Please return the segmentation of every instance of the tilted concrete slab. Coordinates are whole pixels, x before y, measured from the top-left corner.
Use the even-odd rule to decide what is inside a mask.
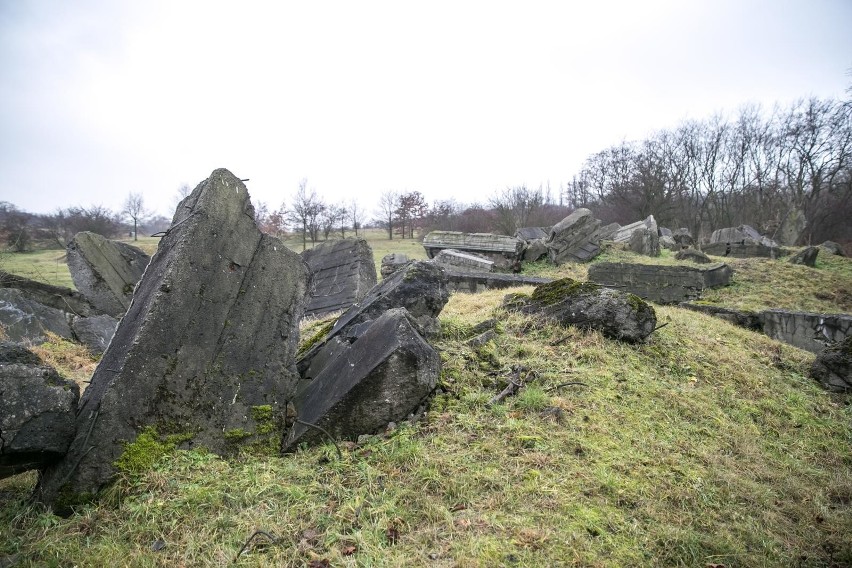
[[[593,282],[633,293],[647,300],[663,304],[679,303],[699,298],[702,290],[729,284],[733,272],[728,265],[721,263],[698,266],[673,266],[623,263],[596,263],[589,267],[588,278]]]
[[[311,249],[305,251],[300,254],[311,270],[313,282],[308,302],[304,315],[318,317],[328,313],[344,310],[362,299],[377,282],[376,268],[372,249],[364,238],[351,238],[324,242]]]

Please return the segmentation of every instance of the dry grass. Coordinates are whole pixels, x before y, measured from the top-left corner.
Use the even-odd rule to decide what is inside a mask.
[[[73,380],[79,385],[81,395],[87,386],[100,358],[94,356],[87,348],[79,344],[64,339],[50,332],[47,332],[48,341],[42,344],[31,346],[30,349],[40,357],[44,363],[56,369],[63,377]]]

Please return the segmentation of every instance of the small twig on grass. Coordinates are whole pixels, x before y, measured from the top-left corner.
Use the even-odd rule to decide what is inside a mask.
[[[558,385],[547,388],[544,392],[551,392],[567,386],[571,386],[573,385],[587,387],[589,386],[585,383],[577,381],[562,383]]]
[[[261,530],[257,530],[250,536],[238,553],[235,558],[234,562],[236,563],[241,555],[246,551],[251,543],[256,537],[260,536],[264,536],[270,540],[274,544],[279,544],[279,539],[275,537],[271,534],[265,531]]]
[[[651,333],[652,333],[668,325],[671,322],[666,322],[654,328]]]
[[[328,431],[317,425],[303,421],[297,418],[296,417],[295,422],[315,429],[323,433],[334,446],[337,452],[339,458],[342,462],[343,458],[342,453],[336,441]]]
[[[534,379],[535,374],[529,373],[527,367],[519,366],[515,367],[513,376],[509,378],[509,383],[503,391],[493,397],[488,402],[489,406],[492,406],[500,402],[507,397],[516,394],[525,384],[531,375],[532,375]],[[528,372],[522,381],[520,377],[522,372]]]

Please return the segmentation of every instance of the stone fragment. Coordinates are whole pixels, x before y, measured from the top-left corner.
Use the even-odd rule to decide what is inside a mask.
[[[763,236],[756,230],[752,227],[748,225],[742,225],[738,226],[714,230],[710,238],[710,244],[724,243],[759,244],[769,248],[774,248],[778,247],[778,243],[767,237]]]
[[[523,245],[522,241],[514,237],[484,233],[467,233],[451,231],[433,231],[424,236],[423,245],[428,257],[432,258],[443,249],[453,249],[465,252],[471,252],[485,257],[495,262],[495,268],[505,269],[511,267],[520,257]]]
[[[504,300],[503,305],[506,309],[540,317],[567,326],[598,330],[607,337],[630,342],[642,341],[653,332],[656,326],[656,316],[653,307],[636,295],[600,286],[593,283],[582,283],[569,278],[563,278],[537,287],[531,295],[519,294],[510,294]]]
[[[600,253],[600,236],[598,232],[601,222],[595,218],[589,210],[581,208],[576,210],[553,227],[546,243],[549,260],[556,265],[568,262],[582,262],[589,261]]]
[[[323,428],[335,439],[356,439],[360,435],[373,433],[382,429],[390,422],[398,422],[417,409],[435,388],[440,372],[440,356],[419,334],[414,323],[404,308],[389,309],[376,319],[365,324],[365,329],[345,350],[328,359],[327,364],[296,396],[293,402],[297,419],[283,441],[283,451],[293,450],[299,444],[325,441],[323,433],[315,427]]]
[[[763,322],[761,314],[757,312],[736,310],[719,306],[689,302],[685,302],[678,305],[684,308],[694,311],[703,313],[723,320],[735,325],[754,331],[762,332],[763,328]]]
[[[688,228],[680,228],[672,231],[672,237],[677,244],[681,247],[687,247],[694,246],[695,244],[694,240]]]
[[[8,339],[14,342],[29,342],[35,344],[40,344],[47,340],[47,332],[53,333],[65,339],[73,340],[74,336],[70,323],[73,317],[66,312],[55,308],[43,305],[36,301],[29,299],[22,291],[12,288],[1,288],[0,293],[0,324],[3,328]]]
[[[678,251],[675,255],[675,260],[688,261],[700,264],[709,264],[713,262],[705,253],[693,248],[686,248]]]
[[[672,230],[668,228],[662,227],[658,228],[659,232],[659,236],[662,237],[672,237]]]
[[[739,241],[735,242],[720,242],[703,245],[702,249],[706,254],[716,256],[736,258],[777,258],[789,254],[788,250],[775,246],[768,246],[762,243],[750,241]]]
[[[609,238],[616,242],[630,242],[636,229],[646,229],[655,235],[659,236],[657,223],[653,215],[649,215],[646,219],[642,220],[621,227]]]
[[[382,281],[372,289],[364,299],[341,315],[326,335],[315,342],[297,361],[298,370],[303,380],[313,380],[328,362],[329,354],[344,350],[367,328],[361,325],[376,319],[390,309],[404,307],[423,333],[432,335],[439,331],[437,317],[449,299],[449,292],[444,268],[429,261],[415,261]],[[333,344],[326,349],[327,342]]]
[[[547,240],[551,227],[527,227],[516,230],[515,237],[523,241],[528,243],[535,240]]]
[[[19,290],[25,297],[40,304],[60,310],[72,315],[86,317],[103,314],[103,312],[94,307],[84,296],[77,291],[72,289],[48,284],[5,272],[0,270],[0,288],[11,288]]]
[[[474,273],[488,273],[493,271],[494,262],[486,258],[472,253],[467,253],[453,249],[443,249],[433,257],[433,262],[441,265],[448,269]]]
[[[122,319],[83,396],[77,418],[77,434],[65,458],[42,473],[36,496],[62,514],[105,487],[116,472],[115,462],[142,432],[178,436],[184,447],[202,447],[221,455],[230,455],[246,444],[276,443],[283,436],[287,402],[293,395],[298,379],[294,361],[309,276],[305,262],[278,239],[262,233],[255,224],[253,207],[243,182],[225,169],[214,170],[178,207],[172,223],[137,288],[130,308]]]
[[[729,284],[732,271],[728,265],[720,263],[703,266],[675,266],[598,262],[589,267],[588,279],[603,286],[610,286],[631,292],[647,300],[662,304],[678,303],[699,298],[702,290]]]
[[[795,207],[789,210],[781,222],[773,231],[770,231],[781,245],[794,246],[798,244],[799,240],[807,228],[807,219],[804,212],[801,208]]]
[[[818,354],[810,370],[811,377],[818,381],[826,389],[835,392],[852,392],[852,336],[848,336],[844,340],[831,344]]]
[[[641,227],[634,230],[629,241],[629,247],[631,251],[641,255],[655,257],[660,256],[660,248],[659,237],[656,232],[645,227]]]
[[[788,261],[793,264],[798,264],[810,267],[815,267],[816,260],[820,249],[815,246],[809,246],[792,256]]]
[[[668,250],[675,251],[680,250],[681,247],[677,243],[672,236],[668,235],[660,236],[660,244],[661,248],[664,248]]]
[[[134,289],[150,260],[149,256],[139,249],[125,243],[110,240],[91,232],[77,233],[67,247],[67,264],[76,288],[99,310],[115,317],[121,317],[130,305]]]
[[[323,242],[301,254],[311,271],[313,284],[305,311],[306,316],[319,317],[332,312],[348,309],[351,305],[361,300],[377,281],[375,262],[372,249],[364,238],[351,238]]]
[[[79,387],[72,381],[63,379],[53,368],[44,365],[36,355],[22,347],[4,341],[0,345],[0,479],[31,469],[42,468],[63,456],[72,440],[75,432],[75,414],[79,397]]]
[[[118,320],[108,315],[103,315],[84,318],[73,318],[71,325],[76,340],[84,345],[94,354],[99,355],[104,352],[113,336],[118,325]]]
[[[548,250],[544,240],[542,239],[534,239],[527,243],[523,251],[522,260],[528,262],[534,262],[539,260],[547,255]]]
[[[381,268],[380,270],[382,278],[386,278],[409,263],[410,261],[407,255],[403,253],[391,253],[382,257]]]
[[[843,250],[842,246],[835,242],[827,240],[818,246],[827,252],[825,253],[832,255],[845,256]]]

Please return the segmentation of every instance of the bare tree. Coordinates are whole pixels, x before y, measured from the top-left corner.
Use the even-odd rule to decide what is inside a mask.
[[[134,241],[138,240],[138,224],[143,218],[149,214],[144,205],[144,197],[139,193],[130,193],[127,197],[123,205],[122,214],[125,215],[131,219],[133,223],[133,233]]]
[[[389,190],[381,193],[379,200],[378,217],[387,228],[389,240],[392,240],[393,236],[393,230],[397,206],[398,195],[396,191]]]
[[[519,228],[527,227],[531,216],[544,205],[545,199],[542,186],[535,190],[529,189],[524,185],[507,188],[501,192],[497,193],[489,199],[489,204],[497,215],[497,230],[506,235],[514,235]]]
[[[349,220],[350,220],[352,229],[355,233],[356,237],[358,236],[358,232],[360,228],[361,222],[361,216],[363,215],[363,211],[360,205],[357,200],[353,198],[350,202],[348,209]]]
[[[293,199],[291,208],[288,212],[288,217],[291,222],[301,230],[304,251],[306,248],[306,240],[309,234],[313,244],[317,242],[320,229],[319,217],[326,207],[322,200],[316,193],[315,189],[307,190],[307,179],[305,178],[300,181],[299,187]]]

